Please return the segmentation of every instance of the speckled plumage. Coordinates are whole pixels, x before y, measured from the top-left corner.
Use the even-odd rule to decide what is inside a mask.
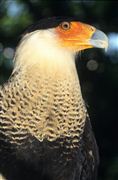
[[[32,52],[27,54],[24,46],[24,41],[22,41],[15,55],[16,63],[14,70],[10,78],[6,84],[0,87],[0,161],[0,172],[9,180],[28,180],[32,179],[41,180],[96,180],[96,170],[98,162],[98,158],[96,142],[95,142],[87,112],[81,93],[80,85],[75,66],[74,57],[66,59],[66,61],[61,60],[60,57],[56,57],[56,62],[49,63],[47,59],[42,64],[39,56],[39,64],[32,63],[32,65],[26,64],[25,69],[21,62],[19,53],[24,51],[31,60],[30,62],[34,61],[32,54]],[[24,61],[26,56],[24,55]],[[45,57],[43,53],[43,57]]]

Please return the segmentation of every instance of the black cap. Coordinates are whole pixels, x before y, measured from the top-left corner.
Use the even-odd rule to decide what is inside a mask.
[[[77,19],[68,17],[52,17],[48,18],[42,19],[36,23],[31,25],[24,31],[23,35],[25,35],[25,34],[33,32],[33,31],[47,29],[57,27],[58,25],[64,21],[70,22],[73,21],[77,21]]]

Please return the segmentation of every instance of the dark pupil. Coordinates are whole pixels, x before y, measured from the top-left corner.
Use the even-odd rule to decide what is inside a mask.
[[[69,24],[67,23],[63,23],[62,27],[64,28],[62,29],[69,29]]]

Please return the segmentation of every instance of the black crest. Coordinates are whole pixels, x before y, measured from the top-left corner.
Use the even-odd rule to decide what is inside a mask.
[[[71,21],[77,21],[77,18],[63,17],[49,17],[51,18],[42,19],[36,23],[29,26],[25,31],[23,35],[25,35],[25,34],[33,32],[33,31],[47,29],[57,27],[58,25],[64,21],[70,22]]]

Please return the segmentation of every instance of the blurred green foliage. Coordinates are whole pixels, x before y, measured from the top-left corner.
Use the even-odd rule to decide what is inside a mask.
[[[56,16],[72,16],[76,17],[82,21],[92,24],[98,28],[102,30],[107,34],[114,33],[115,41],[111,42],[111,49],[108,54],[98,49],[92,49],[84,51],[79,57],[77,63],[77,67],[80,79],[83,94],[85,101],[87,104],[93,127],[99,147],[100,157],[99,180],[118,180],[118,144],[117,139],[118,101],[118,3],[114,1],[91,1],[65,0],[61,1],[47,0],[1,0],[0,3],[0,82],[1,84],[7,80],[11,73],[13,68],[12,63],[13,55],[15,48],[24,29],[29,25],[37,21],[43,17]]]

